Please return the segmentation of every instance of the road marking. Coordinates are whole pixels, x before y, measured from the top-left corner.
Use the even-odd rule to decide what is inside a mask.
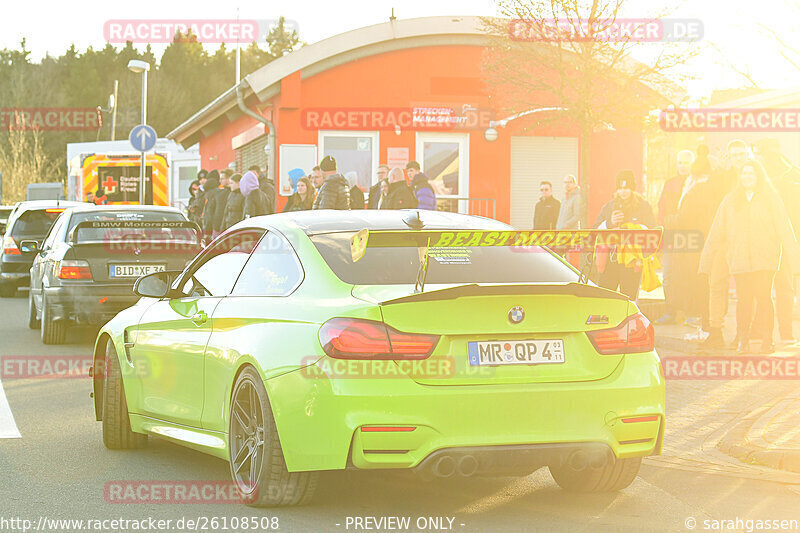
[[[0,379],[0,439],[5,438],[21,438],[21,435],[15,421],[8,402],[2,385],[2,381]]]

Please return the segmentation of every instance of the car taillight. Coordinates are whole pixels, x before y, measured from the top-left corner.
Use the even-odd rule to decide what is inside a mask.
[[[69,280],[92,279],[91,271],[87,261],[75,260],[62,260],[59,265],[58,272],[58,278],[61,279]]]
[[[590,331],[585,332],[599,354],[607,355],[612,354],[634,353],[654,350],[654,328],[648,319],[641,312],[629,317],[619,325],[613,328]]]
[[[401,332],[394,329],[381,322],[362,319],[344,318],[333,318],[323,324],[319,333],[320,342],[326,354],[333,358],[344,359],[424,359],[429,357],[439,339],[439,335],[416,334]]]
[[[10,236],[5,236],[3,240],[3,253],[7,255],[22,255],[14,239]]]

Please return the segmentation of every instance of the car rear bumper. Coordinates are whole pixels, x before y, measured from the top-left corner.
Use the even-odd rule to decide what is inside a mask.
[[[519,447],[533,447],[537,451],[524,453],[525,461],[510,460],[509,464],[533,469],[553,461],[561,461],[575,449],[608,450],[617,458],[638,457],[660,453],[664,422],[665,390],[659,359],[655,352],[626,355],[613,373],[604,379],[582,382],[542,383],[523,385],[481,385],[431,386],[421,385],[404,376],[380,379],[310,377],[311,372],[301,370],[265,381],[271,400],[287,464],[290,470],[340,469],[346,467],[349,458],[356,468],[423,468],[439,450],[479,448],[492,457],[479,464],[480,469],[503,471],[501,456],[519,453]],[[408,431],[369,429],[369,428],[414,428]],[[655,417],[641,421],[622,421],[636,417]]]
[[[105,323],[116,315],[120,311],[135,304],[141,298],[133,292],[132,285],[108,284],[70,284],[57,287],[47,287],[44,291],[51,317],[55,320],[69,320],[82,323],[97,324]]]
[[[0,282],[7,285],[24,286],[29,284],[32,261],[24,256],[4,256],[2,261],[0,261]]]

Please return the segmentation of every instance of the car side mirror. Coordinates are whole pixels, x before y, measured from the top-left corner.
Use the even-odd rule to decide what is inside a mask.
[[[24,240],[20,242],[20,251],[24,253],[39,253],[40,251],[38,242],[35,240]]]
[[[150,298],[162,298],[170,296],[175,292],[171,290],[171,285],[175,278],[181,272],[177,271],[161,271],[140,277],[135,281],[133,290],[137,295]]]

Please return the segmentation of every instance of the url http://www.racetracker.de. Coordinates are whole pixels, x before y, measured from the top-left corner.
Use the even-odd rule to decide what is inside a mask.
[[[184,517],[173,519],[156,519],[151,517],[135,519],[125,518],[91,519],[66,519],[41,516],[35,519],[0,516],[0,531],[6,531],[26,533],[30,531],[50,532],[71,531],[226,531],[242,531],[251,530],[274,531],[280,529],[279,518],[274,516],[254,516],[248,517],[208,516]]]

